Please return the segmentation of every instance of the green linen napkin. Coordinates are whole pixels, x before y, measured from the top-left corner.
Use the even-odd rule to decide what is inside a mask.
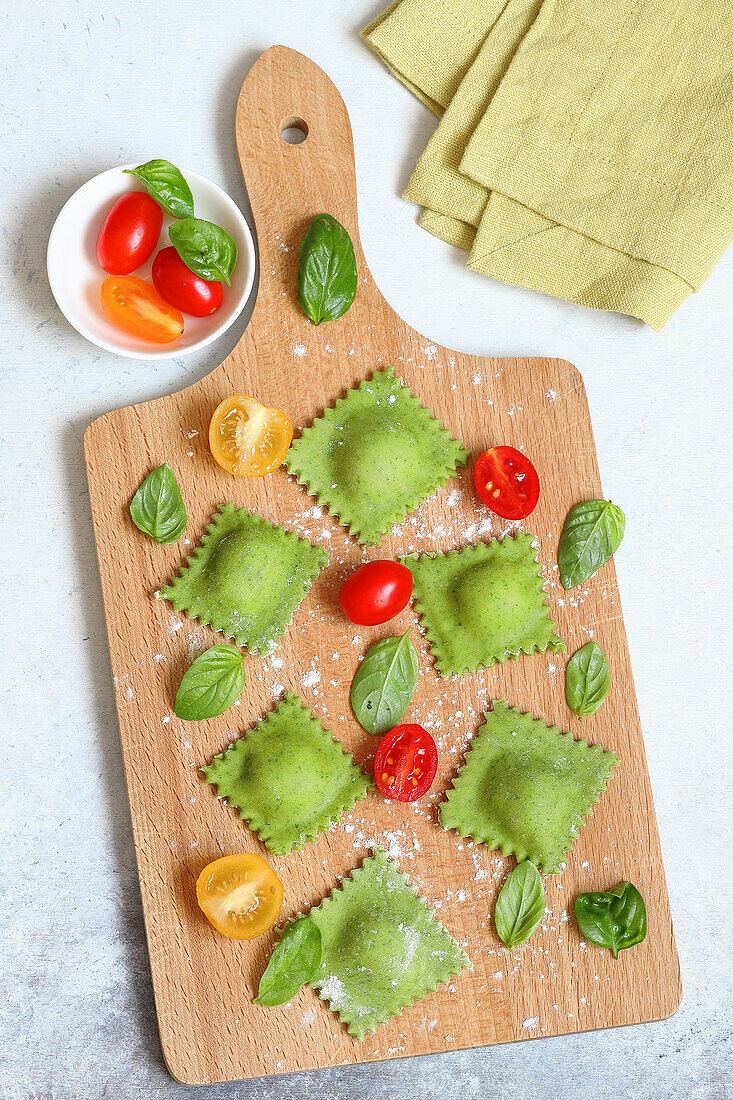
[[[660,329],[689,294],[698,289],[733,238],[733,75],[729,60],[733,46],[733,5],[721,0],[398,0],[362,33],[397,76],[442,118],[407,187],[406,197],[426,207],[420,221],[427,230],[469,252],[469,266],[488,275],[587,306],[631,314]]]

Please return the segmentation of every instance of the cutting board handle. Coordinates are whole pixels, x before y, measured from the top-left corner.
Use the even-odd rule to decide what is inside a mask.
[[[345,103],[327,75],[305,55],[277,44],[266,51],[256,62],[244,81],[236,108],[236,146],[257,232],[261,265],[267,244],[276,241],[299,243],[311,219],[319,213],[329,212],[346,226],[362,259],[358,235],[354,156],[351,126]],[[306,136],[300,144],[291,144],[281,136],[284,129],[300,129]],[[284,195],[288,224],[275,224],[274,213],[282,221]]]

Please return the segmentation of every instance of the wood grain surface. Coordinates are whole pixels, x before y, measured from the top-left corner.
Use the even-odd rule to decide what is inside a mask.
[[[566,594],[557,579],[556,550],[564,517],[573,503],[603,494],[581,375],[563,360],[473,358],[436,346],[406,325],[390,308],[371,279],[359,242],[352,138],[346,107],[326,74],[301,54],[276,46],[260,57],[244,83],[236,112],[236,142],[258,236],[260,279],[255,313],[236,349],[208,378],[174,395],[103,415],[86,432],[85,447],[124,757],[162,1046],[171,1074],[186,1083],[204,1083],[443,1051],[665,1018],[679,1006],[681,987],[661,855],[614,566],[611,561],[588,583]],[[335,594],[346,575],[360,561],[422,549],[451,549],[515,529],[490,515],[475,501],[470,466],[411,515],[377,548],[360,548],[282,469],[262,480],[234,479],[213,463],[206,438],[210,415],[222,398],[241,391],[288,412],[298,430],[375,369],[389,363],[475,455],[501,442],[527,449],[543,485],[539,505],[523,528],[536,534],[552,612],[569,650],[563,655],[540,654],[450,680],[437,677],[412,607],[387,627],[353,628],[340,613]],[[270,860],[285,884],[284,920],[318,902],[379,843],[387,847],[473,960],[474,969],[415,1004],[359,1045],[308,986],[282,1009],[250,1004],[275,939],[272,932],[251,943],[230,942],[213,932],[198,910],[193,885],[203,865],[222,854],[255,850]],[[272,857],[233,811],[220,803],[197,769],[260,719],[283,690],[295,690],[367,768],[377,745],[349,711],[349,688],[357,663],[373,640],[411,627],[420,652],[421,676],[409,717],[431,729],[439,744],[440,766],[431,795],[412,808],[371,795],[319,840],[284,857]],[[495,896],[513,862],[437,827],[437,807],[490,700],[500,698],[618,753],[620,765],[575,845],[562,875],[546,878],[549,916],[530,943],[510,954],[498,942],[491,918]],[[184,724],[172,714],[175,690],[193,655],[222,638],[154,598],[201,536],[214,509],[229,500],[324,544],[331,560],[298,610],[275,658],[246,657],[247,682],[239,707],[214,720]],[[308,222],[319,212],[330,212],[349,229],[360,269],[356,302],[343,318],[315,329],[297,307],[297,250]],[[611,887],[627,877],[643,891],[650,916],[647,940],[617,959],[581,941],[571,912],[577,892]],[[129,518],[129,501],[145,475],[166,460],[176,474],[190,515],[185,543],[161,547],[138,532]],[[579,721],[563,700],[566,658],[592,637],[604,648],[612,668],[612,691],[598,715]],[[294,146],[280,139],[281,124],[292,117],[307,122],[307,140]]]

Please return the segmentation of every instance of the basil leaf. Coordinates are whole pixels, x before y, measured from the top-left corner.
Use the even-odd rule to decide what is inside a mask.
[[[211,222],[193,217],[187,217],[170,225],[169,232],[170,239],[183,262],[194,272],[208,281],[222,281],[231,286],[230,277],[237,260],[237,248],[233,239],[225,230]]]
[[[304,312],[316,325],[338,318],[348,310],[355,298],[358,280],[355,254],[351,239],[346,229],[331,215],[322,214],[313,219],[301,244],[299,255],[298,288],[299,301]]]
[[[185,507],[175,475],[169,466],[165,463],[151,472],[137,491],[130,505],[130,514],[133,521],[140,530],[162,544],[177,542],[185,530],[187,519]]]
[[[531,861],[523,861],[513,870],[506,880],[497,898],[494,917],[495,927],[500,938],[510,950],[528,940],[538,927],[542,920],[546,909],[545,891],[538,870]]]
[[[220,645],[212,647],[199,656],[185,673],[176,694],[174,713],[181,719],[198,721],[219,716],[232,706],[244,687],[245,677],[242,654],[232,645]]]
[[[156,159],[145,163],[132,170],[124,170],[136,176],[165,211],[172,216],[177,218],[194,217],[194,202],[191,190],[180,170],[168,161],[163,159]]]
[[[623,511],[611,502],[603,500],[592,500],[576,505],[566,518],[559,546],[558,557],[561,581],[565,589],[570,589],[587,580],[616,552],[623,538],[625,526],[625,517]]]
[[[600,646],[594,642],[589,642],[576,652],[570,660],[566,670],[566,699],[569,707],[581,718],[594,714],[600,709],[610,689],[610,668],[606,657]]]
[[[253,1002],[273,1007],[284,1004],[295,996],[302,986],[313,978],[320,968],[322,956],[322,939],[320,930],[313,920],[306,917],[301,917],[287,927],[273,951],[259,985],[258,993]]]
[[[575,901],[575,915],[581,935],[597,946],[610,949],[615,959],[620,951],[631,947],[645,940],[647,928],[646,906],[640,892],[630,882],[626,881],[608,892],[592,892],[579,895]]]
[[[369,650],[354,677],[351,689],[351,703],[355,716],[364,729],[375,735],[383,734],[399,723],[408,708],[418,680],[418,657],[408,633],[400,637],[389,637],[373,645]]]

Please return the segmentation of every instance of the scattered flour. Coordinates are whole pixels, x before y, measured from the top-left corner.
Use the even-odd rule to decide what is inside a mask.
[[[342,981],[334,975],[328,977],[321,987],[319,992],[321,997],[331,1002],[336,1001],[342,996],[345,991],[345,987]]]

